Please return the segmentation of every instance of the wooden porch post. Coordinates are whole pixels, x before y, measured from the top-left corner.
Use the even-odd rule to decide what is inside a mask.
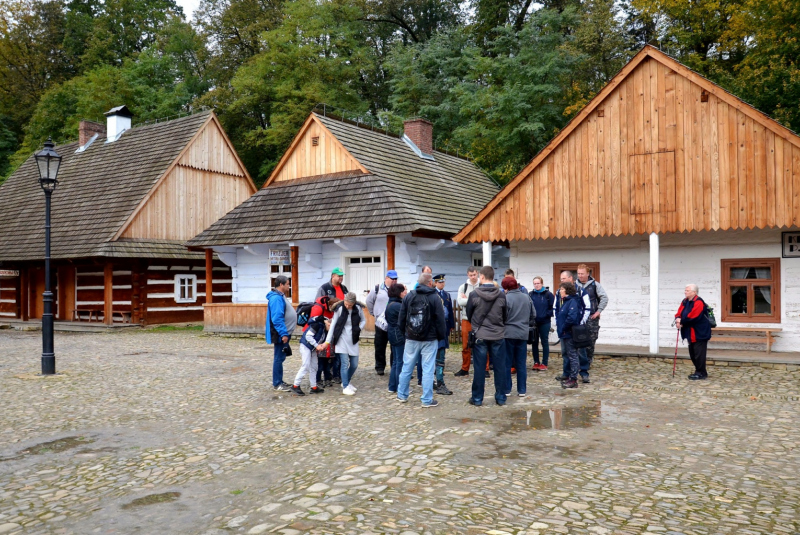
[[[205,288],[206,298],[205,302],[209,304],[213,303],[213,288],[212,290],[213,282],[213,249],[205,249]]]
[[[299,305],[299,246],[290,246],[290,261],[292,266],[291,277],[291,284],[292,302],[294,306]]]
[[[20,267],[20,288],[18,301],[20,309],[20,318],[24,321],[29,321],[29,305],[30,287],[29,289],[30,282],[29,271],[27,267]]]
[[[386,239],[387,255],[387,270],[395,270],[395,235],[387,235]]]
[[[104,322],[109,325],[113,325],[113,265],[111,262],[107,262],[104,267]]]

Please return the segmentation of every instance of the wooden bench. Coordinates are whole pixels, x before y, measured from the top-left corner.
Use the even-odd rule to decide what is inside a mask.
[[[95,321],[100,322],[100,317],[105,314],[103,309],[89,308],[80,307],[82,308],[76,308],[73,312],[73,321],[82,321],[82,318],[88,316],[88,321],[90,322]],[[130,311],[113,310],[112,313],[112,317],[117,316],[121,319],[123,323],[130,323],[132,315]]]
[[[770,353],[775,337],[775,333],[781,332],[782,328],[775,328],[767,327],[763,328],[755,327],[717,327],[712,329],[713,342],[735,342],[756,344],[759,343],[766,343],[766,352]]]

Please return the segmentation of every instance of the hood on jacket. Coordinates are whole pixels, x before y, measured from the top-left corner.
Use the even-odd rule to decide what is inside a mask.
[[[477,287],[474,291],[481,299],[488,301],[492,304],[503,293],[499,287],[492,285],[482,285]]]
[[[269,293],[268,293],[266,297],[268,301],[270,298],[271,297],[278,296],[281,298],[285,297],[284,296],[282,293],[277,291],[278,290],[271,289]]]
[[[418,294],[431,294],[437,291],[436,290],[436,289],[432,287],[426,286],[421,286],[419,284],[415,290]]]

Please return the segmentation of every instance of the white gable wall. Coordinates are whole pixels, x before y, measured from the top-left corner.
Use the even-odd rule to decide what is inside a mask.
[[[670,325],[683,297],[685,285],[691,283],[699,285],[699,294],[715,311],[718,326],[751,327],[775,327],[783,329],[773,346],[773,351],[795,351],[800,341],[800,258],[781,258],[781,323],[722,323],[721,290],[721,260],[741,258],[780,258],[782,253],[780,229],[760,231],[727,231],[660,235],[659,342],[660,347],[674,347],[676,332]],[[647,236],[516,242],[511,246],[511,267],[515,269],[520,280],[527,286],[535,275],[543,276],[546,285],[553,289],[553,264],[565,262],[600,262],[600,283],[609,295],[609,304],[602,316],[598,344],[626,345],[647,347],[649,343],[649,245]],[[727,343],[719,347],[764,349],[764,344],[749,346]]]

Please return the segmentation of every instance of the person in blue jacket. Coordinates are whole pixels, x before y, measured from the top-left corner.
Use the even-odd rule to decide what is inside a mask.
[[[549,335],[551,327],[551,320],[553,316],[554,296],[548,289],[544,287],[542,277],[537,276],[533,278],[533,289],[529,294],[534,306],[536,314],[536,325],[531,331],[530,341],[534,360],[533,371],[546,371],[549,360]],[[539,356],[539,343],[540,339],[542,347],[542,360],[540,364]]]
[[[583,310],[581,303],[581,299],[577,294],[577,290],[573,282],[564,282],[559,286],[560,295],[563,300],[559,309],[557,317],[557,330],[560,341],[561,339],[562,358],[569,360],[569,377],[562,382],[562,388],[578,388],[577,378],[580,368],[578,351],[573,344],[572,333],[572,327],[582,324]]]
[[[265,331],[266,343],[274,345],[273,372],[273,389],[277,391],[291,391],[292,386],[283,381],[283,363],[289,351],[289,341],[296,326],[297,317],[294,309],[286,296],[291,288],[287,276],[280,275],[275,278],[275,286],[267,295],[268,307]]]

